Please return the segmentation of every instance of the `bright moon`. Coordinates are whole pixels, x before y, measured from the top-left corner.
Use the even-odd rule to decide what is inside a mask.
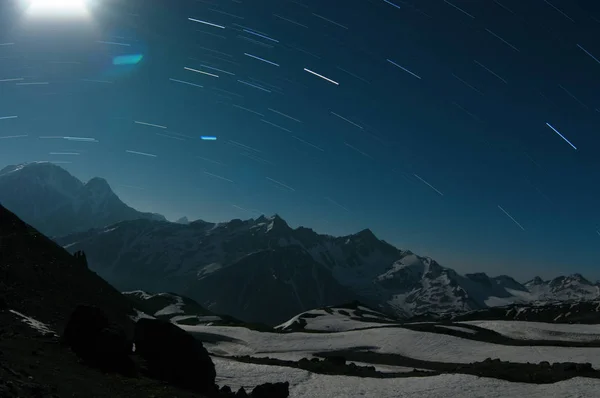
[[[86,0],[31,0],[27,11],[31,16],[50,17],[84,17],[88,15],[88,11],[86,5]]]

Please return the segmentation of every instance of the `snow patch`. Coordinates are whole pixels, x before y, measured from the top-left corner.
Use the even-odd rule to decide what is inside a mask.
[[[538,340],[554,340],[576,342],[590,342],[600,340],[600,325],[572,324],[557,324],[538,322],[512,321],[468,321],[459,323],[469,324],[491,330],[513,339]]]
[[[600,380],[588,378],[576,378],[551,384],[537,384],[515,383],[502,380],[459,374],[447,374],[429,377],[377,378],[368,378],[314,374],[304,370],[287,367],[242,363],[227,359],[213,357],[217,375],[216,383],[221,386],[228,385],[235,391],[243,386],[247,391],[262,383],[286,381],[290,382],[290,398],[310,398],[317,397],[340,398],[362,398],[366,397],[389,398],[448,398],[470,398],[475,397],[498,398],[526,397],[531,398],[564,397],[594,397],[600,387]]]
[[[20,317],[23,323],[27,324],[29,326],[33,329],[37,331],[41,334],[45,334],[50,333],[56,336],[58,336],[56,332],[52,330],[49,326],[31,317],[29,317],[23,314],[13,310],[8,310],[12,313]]]
[[[284,331],[302,327],[302,330],[311,331],[337,332],[384,326],[389,325],[393,320],[385,315],[376,312],[368,308],[359,306],[358,311],[354,309],[338,308],[331,307],[327,310],[319,309],[304,312],[294,317],[282,324],[275,327],[275,329]],[[302,323],[306,323],[303,327]],[[377,322],[381,320],[384,322]]]
[[[154,295],[149,294],[141,290],[137,290],[133,291],[124,292],[121,294],[130,295],[135,295],[145,300],[151,299]]]
[[[600,348],[592,347],[518,346],[509,346],[490,343],[438,333],[420,332],[397,327],[382,327],[335,333],[269,333],[255,331],[240,327],[210,326],[194,326],[180,325],[181,328],[191,333],[197,332],[219,334],[236,339],[231,341],[223,341],[206,347],[210,352],[218,352],[223,355],[259,355],[272,356],[278,353],[283,355],[292,353],[297,356],[308,357],[317,352],[349,349],[368,346],[373,352],[398,354],[417,359],[439,362],[466,363],[482,361],[489,358],[520,363],[547,361],[551,363],[556,362],[564,362],[591,363],[594,368],[600,367]]]

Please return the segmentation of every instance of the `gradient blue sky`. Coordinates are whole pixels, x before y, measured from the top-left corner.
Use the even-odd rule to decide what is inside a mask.
[[[600,3],[591,1],[541,0],[467,0],[407,2],[392,0],[329,1],[306,0],[234,1],[93,1],[89,20],[65,21],[31,19],[20,0],[3,2],[0,16],[0,74],[0,116],[19,116],[0,120],[0,166],[34,160],[58,161],[77,178],[105,177],[125,202],[143,211],[158,212],[173,220],[182,216],[218,221],[278,213],[293,226],[304,225],[323,233],[346,234],[368,227],[388,242],[430,257],[461,272],[482,271],[521,278],[579,272],[593,279],[600,278],[600,155]],[[134,65],[112,65],[115,55],[143,54],[142,61]],[[47,136],[94,137],[98,142],[76,142]],[[303,70],[308,68],[340,83],[335,85]],[[577,151],[545,124],[550,123],[576,147]],[[239,83],[238,79],[260,85],[270,93]],[[224,29],[187,20],[193,18],[221,25]],[[184,67],[215,73],[218,78],[189,71]],[[246,53],[268,59],[278,67],[249,57]],[[139,125],[133,121],[159,124],[167,129]],[[201,135],[217,136],[217,141],[202,141]],[[157,157],[135,155],[125,150],[149,153]],[[188,81],[202,88],[168,80]],[[48,82],[42,86],[16,83]],[[52,155],[70,151],[80,155]],[[271,111],[286,113],[298,122]],[[267,35],[270,40],[247,31]]]

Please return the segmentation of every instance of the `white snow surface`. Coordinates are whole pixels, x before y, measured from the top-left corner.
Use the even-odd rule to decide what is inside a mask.
[[[484,321],[467,321],[459,323],[469,324],[487,329],[492,330],[510,338],[516,339],[539,340],[555,340],[577,342],[588,342],[600,340],[600,325],[570,324],[557,324],[537,322],[513,321]]]
[[[53,330],[47,325],[31,317],[25,315],[19,312],[12,310],[8,310],[12,313],[20,317],[22,322],[26,324],[41,334],[51,333],[57,335],[55,331]]]
[[[207,350],[224,355],[276,356],[285,360],[286,352],[295,361],[299,356],[308,357],[317,352],[360,347],[380,353],[394,353],[426,361],[464,363],[479,361],[489,358],[520,363],[546,361],[551,362],[566,362],[591,363],[594,368],[600,368],[600,348],[543,347],[537,346],[507,346],[466,339],[443,334],[414,331],[397,327],[384,327],[336,333],[305,333],[301,332],[284,334],[259,332],[239,327],[211,326],[193,326],[181,325],[182,329],[192,332],[201,332],[225,335],[237,340],[232,342],[221,342],[217,344],[206,344]]]
[[[363,328],[378,327],[389,325],[390,318],[384,315],[364,307],[359,307],[359,311],[364,311],[360,317],[362,320],[355,314],[356,310],[352,309],[338,308],[330,308],[331,313],[321,309],[310,310],[297,315],[286,322],[275,327],[275,329],[284,330],[290,328],[304,320],[306,324],[303,329],[309,331],[317,331],[336,332],[354,330]],[[388,322],[378,322],[378,318]],[[373,322],[365,322],[365,319],[371,320]]]
[[[537,384],[515,383],[494,379],[459,374],[412,378],[413,377],[382,379],[314,374],[300,369],[276,366],[242,363],[227,359],[213,358],[216,368],[218,385],[229,385],[234,391],[243,386],[248,392],[255,386],[262,383],[288,381],[290,385],[290,398],[310,397],[345,398],[371,397],[384,398],[511,398],[519,397],[540,398],[595,397],[600,386],[600,380],[585,378],[576,378],[552,384]]]
[[[141,290],[135,290],[133,291],[129,291],[123,292],[123,294],[128,295],[137,295],[142,299],[147,300],[155,296],[150,294],[149,294]]]

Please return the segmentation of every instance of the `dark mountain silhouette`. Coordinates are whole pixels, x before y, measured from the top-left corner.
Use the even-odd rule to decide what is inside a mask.
[[[17,216],[0,205],[0,288],[7,307],[55,327],[60,331],[74,307],[78,303],[100,306],[113,320],[123,323],[130,322],[128,316],[134,313],[131,303],[109,284],[87,267],[87,260],[82,253],[70,254],[51,240],[21,220]]]

